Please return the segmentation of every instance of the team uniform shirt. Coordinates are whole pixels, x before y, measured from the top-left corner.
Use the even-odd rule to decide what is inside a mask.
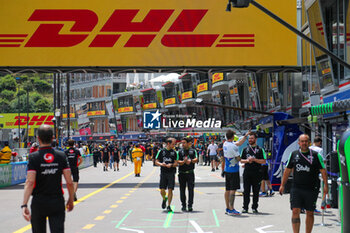
[[[316,152],[322,156],[323,160],[326,160],[325,155],[323,153],[323,149],[317,146],[313,146],[315,145],[311,146],[308,148]]]
[[[189,148],[191,149],[181,149],[178,153],[178,160],[182,160],[181,161],[187,158],[191,159],[192,160],[198,158],[197,152],[195,149]],[[188,164],[184,164],[180,166],[179,167],[179,173],[184,173],[189,172],[194,170],[195,166],[195,164],[191,162],[188,166]]]
[[[238,148],[235,143],[227,141],[223,144],[223,150],[225,162],[225,166],[224,171],[230,173],[240,172],[239,171],[239,162],[237,159],[238,156],[239,158],[239,153]]]
[[[311,150],[307,153],[303,153],[299,150],[295,150],[297,151],[292,152],[287,163],[287,168],[293,169],[293,177],[292,186],[296,188],[311,190],[318,190],[320,186],[319,175],[321,169],[325,169],[325,167],[322,156],[316,152]]]
[[[78,158],[82,156],[81,155],[79,151],[80,150],[78,150],[74,148],[70,148],[66,150],[65,153],[68,159],[69,164],[72,171],[77,169],[78,167]]]
[[[165,148],[160,150],[159,150],[157,155],[156,158],[160,163],[171,164],[173,164],[176,160],[180,159],[178,157],[178,155],[175,150],[171,149],[171,151]],[[161,167],[161,173],[176,173],[176,168],[174,167],[169,168],[165,167]]]
[[[218,146],[215,144],[210,144],[208,147],[210,157],[211,156],[215,156],[217,153]]]
[[[108,154],[110,151],[109,147],[104,147],[102,150],[103,154],[103,158],[109,158],[109,154]]]
[[[35,171],[36,175],[35,186],[32,193],[33,196],[40,194],[40,195],[55,196],[53,195],[61,196],[63,195],[62,184],[62,174],[64,169],[70,169],[65,153],[57,150],[55,150],[50,147],[44,147],[33,153],[29,155],[28,166],[27,164],[28,172]]]
[[[119,148],[118,147],[114,147],[112,151],[114,159],[115,158],[120,158],[118,156]]]
[[[93,148],[92,151],[93,156],[99,157],[101,154],[99,149],[97,148]]]
[[[265,159],[266,161],[266,155],[264,149],[259,147],[260,146],[251,147],[249,144],[249,146],[245,148],[242,152],[241,158],[243,159],[247,159],[250,157],[252,157],[258,159]],[[245,172],[259,172],[261,168],[261,164],[254,162],[250,163],[246,163],[245,166]]]

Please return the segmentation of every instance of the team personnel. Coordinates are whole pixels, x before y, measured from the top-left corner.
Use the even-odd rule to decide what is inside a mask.
[[[252,207],[253,213],[258,213],[258,208],[259,192],[261,184],[262,177],[261,170],[261,164],[266,164],[266,155],[264,149],[256,145],[257,139],[257,133],[251,132],[249,136],[248,143],[249,145],[243,149],[241,157],[242,158],[241,163],[245,163],[245,167],[243,175],[244,190],[243,197],[243,213],[248,213],[248,208],[250,201],[250,192],[252,188],[253,194],[253,202]]]
[[[110,152],[108,144],[107,144],[103,147],[102,152],[102,156],[104,165],[103,167],[103,171],[108,171],[108,166],[110,158]]]
[[[231,215],[240,215],[240,212],[234,209],[234,205],[235,195],[236,190],[240,188],[239,166],[239,162],[241,159],[239,155],[238,147],[242,145],[246,140],[247,136],[249,132],[238,142],[233,142],[234,136],[234,132],[231,130],[227,130],[226,135],[227,141],[223,144],[223,148],[224,158],[222,165],[222,176],[225,177],[225,183],[226,189],[224,194],[226,206],[226,214]]]
[[[306,233],[311,233],[314,222],[314,212],[316,205],[319,189],[320,188],[319,173],[321,173],[324,184],[324,195],[328,194],[328,179],[322,156],[313,150],[309,150],[309,146],[310,140],[308,135],[303,134],[299,136],[298,142],[300,149],[292,152],[287,163],[287,167],[283,175],[282,182],[279,191],[281,195],[284,193],[284,187],[291,172],[293,172],[293,177],[290,195],[290,201],[292,212],[292,225],[294,233],[300,233],[300,212],[303,207],[306,211]]]
[[[186,137],[181,140],[183,148],[178,151],[179,177],[178,175],[179,180],[180,190],[180,197],[182,205],[182,211],[186,211],[186,185],[188,188],[188,193],[189,197],[188,202],[188,210],[189,212],[193,211],[194,186],[195,184],[195,176],[194,171],[195,165],[198,161],[198,157],[196,149],[192,149],[192,137]]]
[[[262,191],[259,196],[263,196],[265,197],[272,196],[274,195],[274,191],[273,191],[271,183],[269,178],[268,171],[268,165],[269,167],[267,160],[266,163],[261,165],[262,182],[261,183],[261,191]],[[265,184],[268,188],[267,192],[266,189]]]
[[[4,147],[0,152],[0,164],[6,164],[10,163],[11,158],[12,154],[12,152],[9,146],[8,142],[6,142],[4,143]]]
[[[91,150],[93,155],[93,161],[94,167],[97,167],[97,163],[100,161],[101,153],[101,152],[97,144],[95,144],[93,149]]]
[[[75,149],[74,147],[74,143],[75,141],[71,139],[68,140],[68,144],[69,148],[65,151],[66,156],[67,156],[73,178],[74,190],[74,201],[77,201],[76,193],[78,188],[79,176],[79,170],[78,168],[79,166],[82,162],[82,158],[80,153],[79,150]]]
[[[65,153],[54,149],[50,146],[53,138],[53,129],[47,125],[41,125],[38,130],[38,139],[40,147],[39,151],[37,151],[29,155],[28,168],[24,191],[24,195],[22,205],[22,214],[26,221],[31,221],[32,229],[33,233],[46,233],[46,218],[48,218],[51,233],[64,233],[65,207],[62,186],[62,173],[66,181],[69,197],[66,206],[68,211],[73,210],[74,205],[73,203],[74,189],[69,166]],[[27,204],[31,195],[32,195],[31,212],[29,210]]]
[[[214,143],[214,141],[213,139],[210,145],[209,145],[207,150],[208,152],[211,163],[212,171],[213,173],[215,170],[215,166],[216,168],[216,170],[218,170],[218,166],[217,161],[218,160],[217,156],[217,152],[218,148],[217,144]]]
[[[176,169],[178,162],[178,155],[174,149],[175,144],[176,140],[173,138],[168,138],[166,141],[166,147],[159,150],[156,156],[156,165],[161,166],[160,173],[160,183],[159,187],[160,189],[160,193],[163,199],[162,204],[162,208],[165,209],[166,207],[166,202],[168,201],[167,211],[172,212],[171,206],[170,208],[173,195],[173,191],[175,186],[175,177]],[[166,189],[168,189],[168,196],[166,196]]]
[[[113,163],[114,169],[115,172],[117,168],[117,171],[119,171],[119,169],[120,155],[120,151],[118,145],[115,145],[113,148],[112,152],[113,156],[114,164]]]
[[[141,170],[142,158],[144,153],[143,153],[142,149],[141,149],[139,144],[136,144],[134,149],[131,151],[134,165],[134,169],[135,177],[140,177]]]

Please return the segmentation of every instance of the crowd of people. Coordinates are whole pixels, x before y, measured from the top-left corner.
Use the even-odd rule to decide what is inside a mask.
[[[217,145],[213,140],[209,145],[199,142],[194,145],[194,139],[188,136],[178,141],[174,138],[167,138],[162,142],[152,144],[128,143],[83,144],[79,145],[73,140],[69,139],[63,152],[52,147],[52,127],[43,124],[38,131],[38,145],[33,144],[33,148],[28,161],[28,172],[25,186],[23,203],[21,207],[24,218],[32,223],[33,232],[44,232],[46,217],[50,218],[50,229],[62,229],[65,215],[64,200],[61,185],[62,174],[66,180],[69,197],[66,207],[69,211],[73,209],[73,201],[77,200],[76,194],[79,180],[79,172],[78,168],[82,161],[82,154],[92,154],[94,168],[98,163],[102,163],[103,173],[110,170],[119,171],[121,161],[123,166],[128,166],[129,162],[133,162],[135,177],[141,177],[141,167],[145,160],[153,160],[153,166],[160,166],[159,186],[161,198],[161,207],[169,212],[173,211],[171,207],[176,174],[178,171],[178,178],[182,211],[193,211],[195,179],[195,165],[199,162],[199,157],[203,155],[204,165],[210,166],[211,173],[221,169],[221,176],[225,178],[225,188],[224,197],[227,215],[239,215],[249,212],[251,190],[253,194],[251,207],[253,213],[259,213],[258,209],[259,193],[260,189],[264,194],[272,196],[273,192],[267,173],[267,158],[264,148],[257,146],[257,134],[249,131],[239,140],[235,140],[235,132],[228,130],[225,139]],[[328,193],[327,175],[322,157],[317,149],[308,148],[310,140],[308,135],[302,134],[298,142],[300,149],[291,153],[282,180],[279,192],[282,196],[289,175],[293,173],[293,179],[290,202],[292,213],[292,220],[293,232],[299,232],[300,226],[300,213],[306,209],[306,232],[312,232],[313,218],[320,186],[318,176],[321,172],[324,185],[324,195]],[[240,187],[240,164],[244,166],[243,179],[243,202],[242,213],[235,208],[235,198],[236,192]],[[27,205],[30,195],[33,195],[30,213]],[[247,140],[247,145],[239,154],[239,149]],[[0,153],[7,153],[6,147]],[[266,184],[268,191],[262,183],[263,180]],[[318,145],[316,138],[314,147]],[[188,197],[186,197],[186,187],[188,191]]]

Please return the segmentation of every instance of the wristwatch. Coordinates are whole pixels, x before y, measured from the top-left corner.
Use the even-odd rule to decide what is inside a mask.
[[[23,208],[27,208],[27,204],[23,204],[25,205],[21,205],[21,210]]]

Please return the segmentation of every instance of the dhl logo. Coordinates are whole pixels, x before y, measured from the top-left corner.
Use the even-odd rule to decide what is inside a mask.
[[[138,15],[140,9],[116,9],[94,37],[88,47],[94,48],[99,47],[114,47],[120,38],[124,36],[129,37],[123,45],[124,48],[149,47],[154,39],[158,36],[162,36],[161,40],[161,44],[166,47],[255,47],[255,34],[195,34],[194,31],[200,24],[207,13],[209,9],[185,9],[180,12],[167,30],[164,35],[159,35],[160,31],[168,21],[175,11],[174,9],[151,9],[141,22],[134,22],[134,18]],[[49,22],[51,23],[40,23],[36,30],[26,42],[25,41],[29,34],[0,34],[0,47],[21,47],[22,43],[26,47],[73,47],[78,45],[87,39],[95,28],[99,20],[97,15],[94,11],[85,9],[36,9],[29,18],[28,21]],[[73,26],[69,29],[71,33],[61,34],[60,32],[66,23],[57,23],[57,21],[70,22],[74,22]],[[124,35],[121,33],[133,33],[130,35]]]
[[[52,115],[43,115],[37,116],[39,115],[35,115],[31,117],[26,118],[28,117],[26,116],[18,116],[14,117],[15,122],[6,122],[6,126],[18,126],[18,125],[22,126],[27,125],[27,121],[29,126],[39,126],[43,124],[51,125],[55,125],[54,124],[52,121],[52,120],[54,116]]]

